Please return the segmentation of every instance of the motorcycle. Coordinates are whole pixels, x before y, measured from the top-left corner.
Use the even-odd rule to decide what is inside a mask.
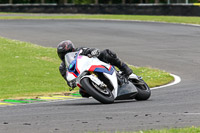
[[[66,78],[67,79],[69,83],[75,84],[80,88],[84,90],[95,99],[100,102],[104,104],[108,104],[112,103],[116,100],[123,100],[134,99],[139,101],[141,100],[145,100],[149,99],[151,95],[151,91],[147,84],[141,78],[136,75],[130,79],[127,79],[123,74],[123,73],[115,69],[115,67],[111,65],[101,61],[96,57],[90,57],[83,55],[81,55],[82,50],[81,50],[77,52],[71,52],[65,55],[65,61],[67,69]]]

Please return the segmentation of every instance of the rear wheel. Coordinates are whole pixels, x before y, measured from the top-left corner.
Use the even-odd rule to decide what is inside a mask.
[[[136,87],[138,91],[138,93],[135,98],[136,100],[140,101],[144,100],[148,100],[149,99],[151,95],[151,91],[147,84],[141,79],[140,79],[139,83],[137,83],[133,82],[133,83]]]
[[[83,78],[81,81],[82,88],[83,87],[86,91],[86,92],[92,96],[94,98],[100,102],[105,104],[109,104],[114,102],[114,97],[112,93],[109,88],[105,87],[100,87],[93,82],[88,78]]]

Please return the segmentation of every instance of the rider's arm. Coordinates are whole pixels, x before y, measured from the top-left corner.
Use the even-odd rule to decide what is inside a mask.
[[[60,67],[59,65],[59,69],[60,73],[65,80],[66,80],[66,66],[64,62],[61,62]]]
[[[62,61],[59,67],[59,70],[63,78],[64,78],[68,85],[69,86],[72,88],[75,88],[76,86],[77,85],[71,82],[67,81],[66,76],[66,72],[67,72],[65,63],[63,62]]]
[[[85,55],[91,57],[98,57],[100,53],[100,50],[95,48],[82,48],[83,51],[82,51],[81,55]]]

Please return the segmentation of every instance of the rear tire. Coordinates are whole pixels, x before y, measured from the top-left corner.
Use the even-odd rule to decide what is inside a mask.
[[[134,84],[136,87],[138,91],[138,93],[135,98],[135,99],[139,101],[148,100],[149,99],[151,95],[151,91],[147,84],[141,79],[140,78],[140,82],[141,82],[145,84],[141,85]]]
[[[107,88],[105,89],[105,93],[102,92],[104,91],[99,91],[99,88],[98,90],[96,85],[94,85],[94,83],[88,78],[84,78],[81,80],[81,84],[84,89],[85,89],[88,94],[89,94],[95,99],[104,104],[110,104],[114,102],[114,97],[112,93],[109,88]]]

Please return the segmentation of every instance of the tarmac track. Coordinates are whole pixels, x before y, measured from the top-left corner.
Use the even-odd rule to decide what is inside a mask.
[[[86,99],[45,103],[3,107],[0,108],[0,133],[22,133],[69,132],[106,131],[133,131],[149,129],[155,129],[177,127],[200,126],[200,89],[199,84],[200,74],[200,27],[176,24],[144,22],[107,21],[86,20],[0,20],[0,36],[34,43],[45,46],[56,47],[57,43],[63,40],[68,39],[72,40],[76,46],[96,47],[100,49],[108,48],[116,52],[121,59],[131,64],[138,66],[150,66],[156,68],[163,69],[167,71],[180,76],[183,81],[176,85],[152,91],[152,97],[147,101],[138,102],[134,101],[119,101],[114,104],[108,105],[101,104],[93,99]]]

